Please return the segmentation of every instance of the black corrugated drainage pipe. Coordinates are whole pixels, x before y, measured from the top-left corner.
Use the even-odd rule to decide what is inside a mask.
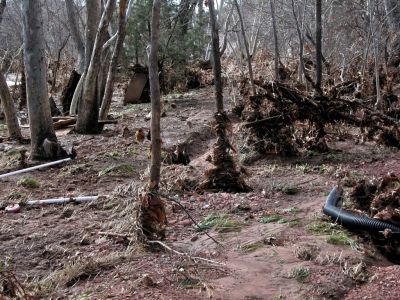
[[[344,210],[340,206],[338,207],[339,200],[341,199],[342,190],[338,187],[334,187],[331,191],[327,198],[326,202],[323,208],[323,213],[331,217],[335,222],[353,230],[360,230],[378,234],[386,229],[391,229],[391,236],[400,237],[400,227],[393,224],[382,221],[364,216],[358,216]]]

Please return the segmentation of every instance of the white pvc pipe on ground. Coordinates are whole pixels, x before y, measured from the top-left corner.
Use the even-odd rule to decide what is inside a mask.
[[[38,169],[42,168],[59,164],[71,160],[71,158],[67,158],[65,159],[64,159],[47,163],[31,167],[19,170],[4,174],[0,175],[0,179],[10,176],[28,172]]]
[[[35,205],[54,204],[58,204],[75,203],[81,203],[85,202],[94,201],[98,199],[98,196],[79,196],[81,197],[62,198],[58,198],[39,200],[31,200],[26,202],[26,205]]]

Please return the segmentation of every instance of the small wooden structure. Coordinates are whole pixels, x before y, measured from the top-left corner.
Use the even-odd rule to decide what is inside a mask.
[[[127,87],[124,98],[123,103],[124,105],[131,104],[145,103],[150,102],[149,84],[148,69],[140,65],[136,65],[132,67],[133,75]]]

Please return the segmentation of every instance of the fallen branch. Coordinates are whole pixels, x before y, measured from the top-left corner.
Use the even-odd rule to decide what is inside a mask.
[[[64,162],[72,160],[71,158],[66,158],[64,159],[55,161],[39,165],[23,169],[0,175],[0,179],[11,176],[19,174],[28,172],[39,169],[55,165],[60,164]]]
[[[158,193],[159,195],[160,196],[177,204],[181,207],[194,224],[196,225],[198,229],[201,229],[200,225],[197,223],[191,215],[183,204],[182,204],[177,200],[173,198],[163,194]],[[221,246],[222,246],[222,244],[206,232],[204,232],[207,236],[217,244]]]
[[[226,266],[226,264],[222,263],[212,260],[200,257],[190,256],[189,254],[181,252],[178,251],[173,249],[167,245],[160,241],[156,241],[147,241],[147,243],[152,244],[157,244],[174,253],[180,256],[185,256],[190,258],[194,260],[198,260],[214,264],[222,266]]]

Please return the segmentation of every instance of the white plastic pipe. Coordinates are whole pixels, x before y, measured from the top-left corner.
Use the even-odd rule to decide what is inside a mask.
[[[75,203],[81,203],[85,202],[94,201],[98,199],[98,196],[79,196],[81,197],[61,198],[57,198],[41,200],[31,200],[26,202],[27,205],[37,205],[54,204],[58,204]]]
[[[0,175],[0,179],[10,176],[28,172],[38,169],[43,168],[50,166],[56,165],[71,160],[71,158],[68,158],[64,159],[47,163],[31,167],[19,170],[4,174]]]

